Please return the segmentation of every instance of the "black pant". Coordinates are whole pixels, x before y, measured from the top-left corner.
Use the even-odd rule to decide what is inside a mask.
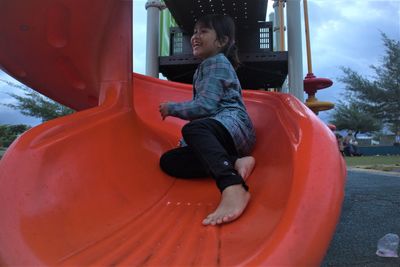
[[[195,120],[185,125],[182,129],[182,135],[188,146],[175,148],[163,154],[160,159],[160,166],[163,171],[172,176],[179,178],[200,178],[210,176],[214,178],[221,193],[226,187],[237,184],[242,184],[247,191],[248,188],[243,179],[234,168],[235,161],[239,158],[231,135],[221,123],[213,119],[207,118]]]

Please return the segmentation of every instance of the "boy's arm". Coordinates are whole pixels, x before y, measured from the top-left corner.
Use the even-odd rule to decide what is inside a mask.
[[[196,97],[191,101],[179,103],[167,103],[168,115],[178,117],[182,119],[189,120],[205,117],[215,114],[219,106],[219,103],[223,95],[224,89],[224,84],[229,78],[229,70],[223,63],[219,63],[212,61],[202,66],[202,76],[196,83]]]

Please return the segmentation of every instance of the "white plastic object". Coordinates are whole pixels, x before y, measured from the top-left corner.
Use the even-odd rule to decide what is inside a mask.
[[[397,253],[399,242],[399,238],[398,234],[388,233],[378,241],[376,254],[381,257],[398,257],[398,251]]]

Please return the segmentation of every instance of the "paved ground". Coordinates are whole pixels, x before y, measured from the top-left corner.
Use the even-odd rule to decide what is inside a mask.
[[[340,222],[337,227],[336,232],[322,266],[326,267],[331,266],[345,267],[348,266],[381,266],[383,267],[400,266],[400,258],[384,258],[376,256],[377,243],[379,239],[388,233],[395,233],[400,236],[400,173],[387,173],[375,171],[352,170],[351,168],[348,172],[344,203]]]

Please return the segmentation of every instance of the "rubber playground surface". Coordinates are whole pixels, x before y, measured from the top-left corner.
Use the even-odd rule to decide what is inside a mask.
[[[348,173],[345,194],[345,198],[340,219],[340,223],[337,226],[335,234],[322,265],[323,267],[332,266],[344,267],[349,266],[400,266],[400,258],[384,258],[376,256],[377,243],[379,239],[388,233],[394,233],[400,235],[400,174],[393,172],[370,171],[350,169]]]

